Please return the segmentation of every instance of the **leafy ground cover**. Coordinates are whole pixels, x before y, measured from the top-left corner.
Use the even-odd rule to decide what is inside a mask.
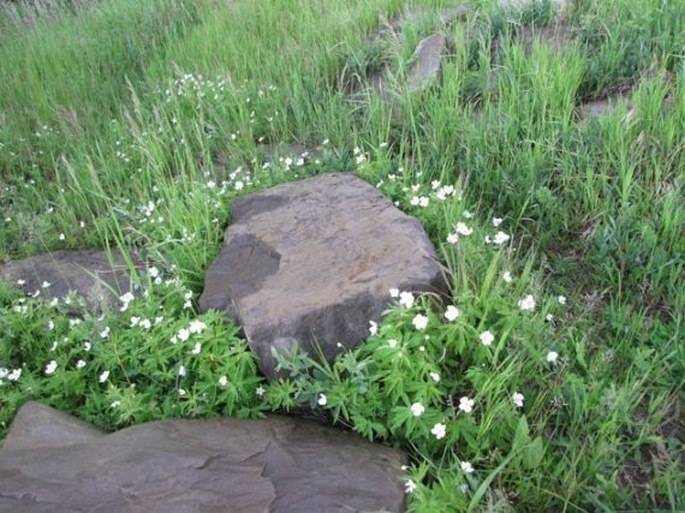
[[[116,245],[139,248],[155,266],[139,276],[137,292],[100,316],[74,316],[73,304],[43,302],[7,285],[0,290],[0,433],[4,433],[21,403],[36,398],[108,430],[163,417],[260,416],[275,411],[304,409],[379,442],[401,447],[412,456],[406,479],[408,511],[675,511],[684,509],[685,248],[683,195],[685,160],[685,12],[677,3],[658,0],[575,1],[568,7],[563,22],[573,37],[560,48],[519,37],[555,20],[554,5],[546,1],[515,9],[478,1],[465,22],[444,27],[450,48],[441,83],[418,95],[397,94],[391,103],[350,94],[347,78],[392,63],[406,70],[414,44],[434,27],[422,16],[403,29],[404,37],[381,49],[368,43],[381,21],[412,7],[400,1],[363,0],[181,1],[180,0],[0,3],[0,259],[10,259],[57,249]],[[355,170],[423,224],[438,249],[450,277],[452,297],[448,302],[392,290],[396,303],[365,344],[326,367],[298,353],[282,357],[291,379],[267,385],[238,330],[216,313],[198,314],[195,305],[207,266],[219,250],[231,198],[277,183],[340,169]],[[628,99],[600,118],[581,118],[580,103],[618,90],[628,90]],[[262,145],[293,142],[310,149],[308,154],[270,160]],[[422,6],[446,6],[449,2],[423,2]]]

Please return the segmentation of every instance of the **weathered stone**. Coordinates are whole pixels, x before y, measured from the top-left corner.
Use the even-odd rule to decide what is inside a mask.
[[[537,41],[545,45],[555,52],[562,52],[572,46],[574,41],[574,34],[572,28],[564,24],[555,24],[537,27],[527,26],[522,29],[519,35],[519,40],[522,42],[526,56],[530,56],[534,43]]]
[[[41,298],[63,298],[72,290],[85,300],[89,308],[98,310],[107,305],[114,304],[117,297],[130,290],[130,267],[119,250],[113,249],[111,253],[101,250],[88,249],[76,251],[58,251],[10,262],[0,266],[0,279],[15,285],[23,279],[22,289]],[[43,287],[45,281],[50,285]]]
[[[383,44],[389,37],[396,37],[400,35],[405,24],[414,22],[421,19],[430,19],[443,28],[448,26],[456,21],[465,19],[470,11],[466,6],[452,8],[416,8],[408,11],[401,15],[382,22],[378,30],[369,40],[369,45],[376,45]],[[409,90],[413,92],[421,89],[434,78],[439,77],[440,66],[446,49],[446,41],[443,36],[436,34],[421,41],[417,47],[413,58],[414,62],[407,75],[409,84]],[[364,84],[359,83],[356,89],[361,88],[379,95],[383,103],[389,103],[392,97],[391,90],[393,83],[392,77],[393,71],[385,64],[369,74]],[[436,53],[435,45],[441,46]]]
[[[434,34],[420,41],[414,53],[413,64],[408,72],[407,81],[409,91],[414,92],[422,90],[434,81],[439,78],[442,68],[442,63],[447,49],[445,36],[441,34]]]
[[[580,108],[580,118],[589,118],[601,116],[609,111],[614,109],[622,99],[619,95],[612,97],[608,97],[601,99],[593,100],[582,104]]]
[[[374,511],[400,512],[403,508],[403,494],[400,469],[406,458],[398,451],[372,444],[352,434],[292,418],[274,417],[261,420],[241,420],[230,418],[203,420],[167,420],[147,423],[109,434],[100,433],[52,409],[36,403],[28,403],[19,412],[0,455],[0,512],[52,513],[56,512],[113,513],[210,513],[229,512],[252,513],[351,512]],[[75,426],[72,434],[66,428],[70,421]]]
[[[417,291],[444,291],[444,279],[433,246],[418,221],[398,210],[376,189],[350,173],[334,173],[279,186],[235,200],[231,207],[232,224],[226,231],[223,250],[206,274],[205,288],[198,304],[203,311],[212,308],[224,311],[243,326],[249,344],[258,356],[260,368],[270,380],[276,376],[274,359],[270,349],[289,349],[296,345],[314,355],[318,346],[329,361],[345,348],[354,348],[369,335],[369,320],[379,321],[390,300],[388,290],[393,287]]]

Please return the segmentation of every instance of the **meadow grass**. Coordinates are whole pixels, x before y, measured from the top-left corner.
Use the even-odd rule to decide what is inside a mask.
[[[108,430],[163,417],[257,416],[305,407],[368,438],[405,449],[412,459],[406,477],[408,511],[676,511],[684,509],[685,250],[683,193],[685,160],[685,13],[676,1],[612,0],[571,2],[564,19],[574,38],[557,50],[542,41],[523,42],[523,26],[541,27],[555,18],[552,3],[541,1],[528,8],[509,9],[478,1],[465,22],[441,27],[423,16],[408,23],[403,38],[369,45],[379,24],[420,3],[372,0],[174,1],[43,2],[37,6],[0,3],[0,258],[7,260],[57,249],[117,245],[140,250],[155,269],[136,277],[141,288],[110,312],[73,318],[73,305],[32,300],[11,285],[0,288],[0,421],[4,435],[20,404],[38,398]],[[289,380],[266,384],[238,329],[215,312],[199,315],[194,307],[207,268],[220,249],[231,198],[283,182],[334,170],[353,170],[421,221],[438,250],[451,284],[452,299],[403,296],[361,347],[325,366],[299,353],[281,358]],[[440,85],[411,96],[400,87],[416,42],[437,28],[446,32],[451,50]],[[390,102],[350,91],[350,76],[376,70],[382,62],[390,65],[400,86]],[[627,99],[600,118],[580,118],[581,101],[628,89]],[[269,160],[261,143],[297,142],[311,149],[309,157]],[[421,2],[422,7],[457,3]]]

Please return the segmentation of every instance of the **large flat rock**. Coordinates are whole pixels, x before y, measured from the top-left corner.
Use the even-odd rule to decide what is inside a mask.
[[[350,173],[333,173],[275,187],[235,200],[231,207],[232,223],[226,231],[223,250],[206,273],[204,290],[199,302],[201,310],[221,309],[243,326],[249,345],[258,354],[260,367],[269,380],[277,376],[271,349],[283,350],[298,346],[314,355],[318,344],[327,360],[331,360],[341,351],[355,347],[369,335],[369,321],[379,321],[390,300],[389,289],[393,287],[413,291],[441,291],[445,289],[442,271],[433,246],[418,221],[400,211],[376,189]]]
[[[405,463],[405,456],[398,451],[369,443],[352,434],[290,418],[274,417],[261,420],[241,420],[229,418],[205,420],[169,420],[146,423],[109,434],[102,433],[53,409],[31,402],[19,411],[0,455],[0,512],[15,513],[81,512],[86,513],[265,513],[347,513],[367,511],[400,512],[404,508],[400,466]]]
[[[70,251],[64,250],[42,255],[34,256],[0,265],[0,279],[13,284],[21,283],[21,287],[28,293],[40,298],[63,298],[72,290],[84,299],[90,308],[98,310],[107,305],[115,304],[119,296],[130,290],[130,268],[121,252],[115,248],[110,252],[94,249]]]

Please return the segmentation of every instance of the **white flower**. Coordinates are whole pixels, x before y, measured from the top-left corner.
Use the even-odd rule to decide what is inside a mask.
[[[187,392],[183,388],[179,388],[178,393],[178,395],[182,397],[186,396]]]
[[[121,296],[120,296],[119,300],[123,303],[129,303],[135,299],[134,295],[130,292],[128,292]]]
[[[474,472],[474,468],[471,464],[471,463],[467,461],[460,462],[460,466],[463,472],[467,474],[470,474]]]
[[[58,345],[58,343],[57,341],[53,341],[53,343],[51,347],[50,351],[53,352],[57,349]]]
[[[133,316],[132,318],[131,316],[130,323],[131,327],[134,327],[138,325],[140,321],[140,317]]]
[[[121,401],[117,400],[114,400],[110,405],[111,408],[116,408],[120,406],[121,405]]]
[[[413,206],[418,206],[420,201],[420,200],[418,196],[413,196],[410,201],[410,205]]]
[[[255,391],[256,395],[259,397],[263,397],[264,393],[265,393],[265,389],[260,385]]]
[[[76,368],[79,369],[81,369],[85,367],[86,366],[86,362],[83,360],[78,360],[76,364]]]
[[[557,362],[558,357],[558,353],[554,351],[550,351],[547,355],[546,357],[546,361],[553,364]]]
[[[18,368],[13,370],[8,374],[7,375],[7,379],[10,381],[18,381],[20,377],[22,372],[22,368]]]
[[[440,381],[440,377],[438,373],[434,372],[430,372],[429,375],[431,378],[435,383],[439,383]]]
[[[227,385],[228,381],[226,376],[224,374],[223,377],[222,375],[218,381],[218,384],[223,387]]]
[[[190,333],[199,334],[203,332],[206,328],[207,327],[205,323],[199,320],[195,319],[196,320],[191,321],[188,329]]]
[[[178,375],[179,377],[183,377],[186,376],[186,368],[182,365],[180,365],[178,369]]]
[[[389,291],[390,296],[393,298],[395,298],[399,297],[399,289],[395,288],[390,288]]]
[[[419,206],[426,208],[429,204],[429,198],[424,196],[421,196],[419,199]]]
[[[458,309],[453,305],[448,305],[444,314],[444,317],[450,322],[455,320],[459,317],[460,313]]]
[[[425,316],[421,314],[417,314],[413,319],[412,322],[413,326],[418,330],[423,330],[427,327],[428,323],[428,317]]]
[[[396,348],[398,344],[398,341],[395,339],[389,339],[388,342],[388,346],[391,348]]]
[[[425,409],[425,407],[420,402],[416,402],[412,404],[410,408],[412,413],[415,417],[419,417],[420,416],[424,413]]]
[[[202,346],[200,342],[197,342],[194,346],[191,352],[192,354],[196,355],[200,354]]]
[[[99,381],[100,383],[104,383],[108,379],[110,372],[109,370],[106,370],[102,372],[99,377]]]
[[[41,285],[41,287],[45,289],[45,288],[49,288],[51,285],[51,283],[47,281],[43,281]]]
[[[144,319],[139,322],[140,327],[147,330],[151,328],[152,324],[150,320],[148,319]]]
[[[446,425],[441,423],[436,423],[431,430],[431,434],[432,434],[439,440],[445,437],[446,435]]]
[[[510,236],[504,232],[500,231],[498,231],[495,236],[493,240],[493,243],[500,245],[505,243],[510,240]]]
[[[512,400],[516,408],[522,408],[524,403],[524,395],[518,392],[515,392],[512,396]]]
[[[54,321],[50,320],[49,319],[47,326],[48,331],[52,331],[53,330],[55,326]]]
[[[565,296],[561,295],[557,298],[558,303],[562,305],[565,305],[567,301],[567,299]]]
[[[512,277],[509,271],[505,271],[502,276],[502,278],[506,283],[510,283],[512,281]]]
[[[522,299],[518,302],[518,307],[523,311],[532,311],[535,309],[536,303],[532,295],[529,294]]]
[[[459,240],[458,234],[456,233],[450,233],[446,239],[448,244],[457,244]]]
[[[90,342],[85,342],[83,346],[84,350],[87,352],[89,352],[90,351],[92,346]]]
[[[127,309],[130,303],[131,302],[135,299],[132,293],[128,292],[118,298],[122,301],[122,305],[119,310],[124,313]]]
[[[465,396],[464,396],[460,398],[460,399],[458,408],[465,413],[471,413],[473,409],[474,404],[474,400],[471,399]]]
[[[244,187],[244,183],[242,181],[238,180],[234,185],[234,189],[237,191],[241,191]]]
[[[54,373],[56,370],[58,365],[56,361],[55,360],[51,360],[46,367],[44,372],[46,375],[50,375]]]
[[[155,267],[153,266],[148,269],[148,275],[153,279],[158,277],[159,275],[159,270]]]
[[[417,484],[412,480],[408,478],[405,482],[405,492],[406,494],[410,494],[414,492],[417,488]]]
[[[378,326],[376,322],[372,321],[369,321],[370,326],[369,331],[372,336],[377,334],[378,330]]]
[[[65,239],[66,238],[64,233],[60,233],[59,235],[59,239],[60,241],[64,241]]]
[[[404,306],[409,309],[413,306],[414,302],[414,297],[412,293],[406,291],[402,291],[399,295],[399,304]]]
[[[183,328],[178,331],[177,336],[178,340],[182,341],[180,342],[185,342],[190,336],[190,332],[187,328]]]
[[[106,326],[105,329],[99,332],[99,336],[104,339],[108,337],[110,333],[110,330],[109,326]]]
[[[468,227],[465,223],[461,222],[458,222],[455,228],[456,233],[460,235],[467,236],[471,235],[473,231],[473,229]]]
[[[25,285],[26,281],[22,279],[18,279],[17,282],[18,285],[21,286]]]
[[[327,398],[325,394],[321,393],[318,398],[317,403],[317,404],[321,406],[325,406],[327,403]]]
[[[492,219],[492,223],[494,227],[498,227],[501,224],[503,220],[502,218],[496,218],[496,217]]]
[[[547,322],[551,322],[552,321],[554,317],[553,314],[549,313],[551,314],[547,314],[545,318]]]
[[[494,340],[495,338],[493,334],[489,331],[484,331],[486,332],[481,333],[479,337],[482,344],[486,346],[490,346]]]

